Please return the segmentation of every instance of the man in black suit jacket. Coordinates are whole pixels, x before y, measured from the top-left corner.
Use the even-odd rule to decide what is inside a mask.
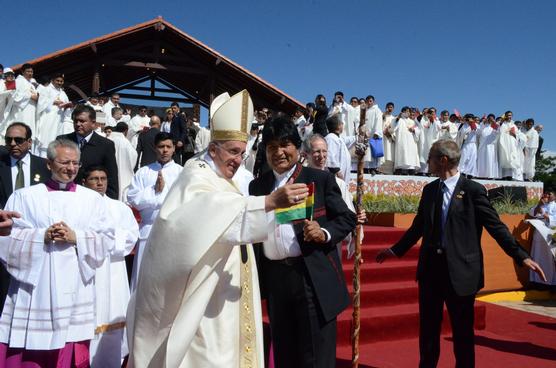
[[[458,172],[460,152],[456,143],[450,140],[441,140],[434,143],[430,151],[428,161],[430,173],[437,175],[441,178],[432,182],[424,187],[417,214],[411,226],[399,241],[393,247],[380,251],[376,259],[379,263],[392,256],[401,257],[422,237],[422,244],[420,250],[417,277],[419,286],[420,330],[420,368],[436,367],[440,351],[440,334],[444,303],[446,303],[452,326],[456,367],[474,367],[474,302],[476,293],[484,286],[483,257],[480,243],[483,226],[506,253],[520,265],[524,265],[544,277],[543,272],[511,234],[489,202],[486,190],[482,185],[466,178]]]
[[[259,252],[259,278],[263,297],[267,298],[276,367],[336,367],[336,317],[349,305],[349,297],[336,245],[354,229],[356,224],[355,214],[348,209],[333,176],[329,172],[303,167],[298,163],[301,140],[294,124],[288,119],[280,116],[264,124],[263,135],[268,163],[273,169],[250,183],[250,195],[266,195],[288,183],[315,183],[313,218],[278,225],[272,222],[268,234],[277,234],[263,244],[263,253]],[[296,198],[302,204],[307,193]]]
[[[50,178],[50,172],[47,167],[46,160],[40,157],[33,155],[29,152],[32,146],[32,132],[29,126],[23,123],[18,122],[14,122],[7,128],[5,139],[8,150],[1,158],[0,163],[0,206],[3,208],[13,191],[20,188],[41,183]],[[10,276],[4,266],[0,264],[0,311],[1,313],[10,283]],[[21,170],[19,167],[21,162]]]
[[[176,101],[171,104],[171,108],[174,114],[170,127],[170,133],[174,138],[176,142],[176,150],[174,156],[174,161],[182,166],[184,163],[184,149],[185,145],[189,142],[187,132],[188,132],[187,125],[186,117],[184,113],[180,111],[179,105]]]
[[[136,170],[141,167],[151,164],[157,160],[157,156],[155,148],[154,140],[156,135],[160,132],[161,121],[159,117],[155,115],[153,115],[150,120],[150,129],[139,134],[138,139],[136,150],[138,155]]]
[[[59,136],[57,138],[66,139],[77,143],[81,151],[81,166],[75,181],[77,184],[82,182],[84,170],[91,166],[102,166],[107,169],[108,181],[108,188],[106,194],[113,199],[118,199],[118,170],[115,155],[115,148],[114,143],[110,140],[101,136],[94,132],[95,127],[96,114],[95,110],[91,107],[87,105],[77,105],[72,114],[72,116],[75,132]]]

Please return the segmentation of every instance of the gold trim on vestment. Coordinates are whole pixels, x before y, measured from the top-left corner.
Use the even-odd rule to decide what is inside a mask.
[[[101,325],[95,328],[95,334],[99,334],[104,333],[110,331],[121,329],[125,328],[126,324],[126,322],[117,322],[119,323],[107,324]]]
[[[251,260],[248,258],[253,255],[249,255],[246,263],[240,262],[240,281],[241,285],[240,310],[239,328],[240,330],[240,349],[239,353],[240,363],[240,368],[257,368],[257,351],[256,326],[254,316],[254,310],[252,290]],[[248,249],[246,250],[249,254]]]
[[[234,130],[212,130],[211,140],[216,141],[229,141],[227,140],[238,141],[247,142],[248,140],[248,135],[246,132],[242,132]]]
[[[248,111],[248,107],[249,95],[247,91],[243,89],[242,93],[241,122],[241,130],[242,132],[246,132],[248,131],[247,127]]]

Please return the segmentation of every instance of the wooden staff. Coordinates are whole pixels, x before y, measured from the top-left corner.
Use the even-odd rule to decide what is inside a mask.
[[[359,364],[359,345],[360,323],[360,266],[362,262],[361,251],[361,232],[362,234],[361,223],[356,226],[355,243],[354,264],[353,279],[353,304],[352,341],[352,368],[357,368]],[[362,209],[363,186],[364,174],[364,157],[367,145],[365,131],[366,109],[366,103],[360,104],[360,118],[358,130],[358,142],[355,151],[358,159],[357,168],[356,214],[358,214]]]

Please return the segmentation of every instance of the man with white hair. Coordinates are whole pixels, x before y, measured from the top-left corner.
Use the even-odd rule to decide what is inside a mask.
[[[106,204],[98,193],[74,183],[80,164],[80,153],[76,144],[67,140],[60,139],[51,142],[47,151],[48,165],[51,172],[51,179],[44,183],[20,189],[14,192],[5,206],[6,210],[18,212],[22,217],[15,220],[10,236],[0,238],[0,258],[12,277],[9,292],[0,321],[0,366],[9,366],[15,361],[21,362],[21,366],[61,366],[64,361],[73,361],[78,368],[89,361],[88,345],[95,331],[95,303],[94,280],[96,269],[100,267],[114,246],[114,233],[108,220]]]
[[[151,232],[141,268],[136,294],[128,310],[128,333],[130,337],[130,362],[135,368],[148,367],[264,367],[261,312],[257,274],[252,247],[248,243],[264,241],[267,237],[267,212],[300,203],[309,195],[306,184],[290,184],[264,197],[244,196],[231,180],[242,162],[248,136],[248,128],[253,116],[253,104],[246,90],[231,97],[226,93],[217,97],[211,105],[211,141],[205,154],[187,161],[182,173],[170,191]]]

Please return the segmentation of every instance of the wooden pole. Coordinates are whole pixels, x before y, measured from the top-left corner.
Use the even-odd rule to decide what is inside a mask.
[[[358,224],[356,228],[355,241],[354,266],[353,277],[353,310],[352,333],[351,339],[352,341],[352,368],[357,368],[359,365],[359,347],[360,325],[360,266],[362,262],[361,253],[361,241],[362,225]],[[364,103],[360,105],[360,118],[358,130],[358,141],[355,151],[358,159],[357,164],[357,179],[356,202],[356,213],[359,213],[362,209],[363,184],[364,176],[364,157],[367,145],[364,132],[366,116],[366,106]]]

